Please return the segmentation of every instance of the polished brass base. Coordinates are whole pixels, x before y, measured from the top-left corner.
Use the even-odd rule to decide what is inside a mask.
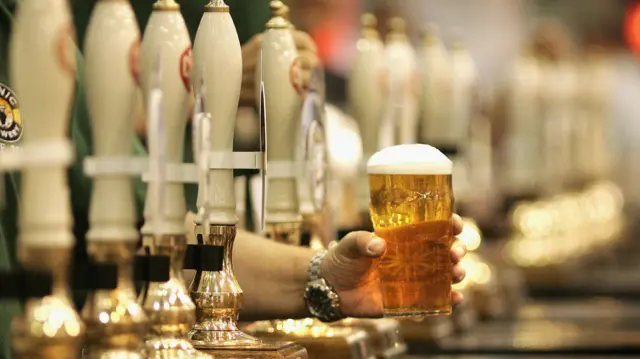
[[[18,258],[25,269],[40,272],[49,272],[53,274],[53,291],[51,295],[38,299],[30,299],[25,303],[24,314],[14,319],[11,326],[11,344],[15,359],[77,359],[80,352],[81,339],[84,334],[85,328],[71,301],[68,285],[68,266],[71,255],[71,248],[45,247],[18,247]]]
[[[453,334],[454,330],[453,322],[450,316],[434,316],[430,317],[426,317],[423,321],[405,320],[400,322],[402,336],[408,343],[417,342],[437,345],[441,340]]]
[[[272,341],[273,342],[265,341],[250,347],[224,347],[212,349],[205,349],[203,351],[217,359],[300,359],[305,359],[309,358],[305,348],[295,343]]]
[[[141,353],[148,322],[143,310],[136,300],[136,292],[133,281],[133,258],[138,243],[124,242],[93,242],[88,244],[88,251],[93,259],[98,263],[115,263],[118,267],[118,284],[115,290],[96,290],[90,294],[82,311],[82,317],[87,326],[87,331],[82,358],[117,359],[142,359]]]
[[[385,359],[400,358],[406,351],[407,347],[401,335],[399,321],[388,319],[363,319],[349,318],[333,324],[335,326],[340,326],[356,328],[366,331],[370,339],[371,347],[373,354],[380,359]]]
[[[196,307],[196,322],[188,336],[196,349],[207,350],[227,347],[252,348],[260,344],[259,340],[239,330],[237,326],[239,313],[242,307],[243,299],[243,293],[233,274],[232,263],[233,244],[236,234],[236,227],[232,225],[211,225],[207,237],[202,234],[202,226],[196,226],[196,236],[201,239],[203,245],[220,246],[224,247],[224,254],[222,270],[218,271],[198,271],[195,276],[189,288],[190,295]]]
[[[144,358],[159,359],[171,359],[175,358],[188,359],[213,359],[210,355],[196,350],[188,339],[188,332],[196,321],[195,306],[187,292],[182,275],[182,270],[187,244],[185,236],[164,236],[160,238],[145,238],[145,243],[149,244],[150,254],[168,256],[170,260],[170,280],[163,283],[150,283],[147,289],[142,292],[139,299],[149,319],[150,325],[150,331],[146,339],[144,347]]]
[[[292,341],[306,348],[310,359],[334,358],[339,359],[365,359],[374,358],[367,333],[363,330],[355,328],[331,326],[313,319],[295,320],[268,321],[249,324],[246,328],[248,332],[262,339]]]

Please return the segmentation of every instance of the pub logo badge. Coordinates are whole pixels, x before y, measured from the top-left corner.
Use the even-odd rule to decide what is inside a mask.
[[[23,133],[23,127],[20,114],[18,101],[13,90],[0,82],[0,143],[14,143],[20,140]]]

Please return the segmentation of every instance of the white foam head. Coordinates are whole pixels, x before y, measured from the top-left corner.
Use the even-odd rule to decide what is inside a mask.
[[[387,174],[410,175],[450,175],[452,172],[452,161],[436,148],[425,144],[405,144],[388,147],[377,152],[369,158],[367,165],[367,172],[370,174]]]

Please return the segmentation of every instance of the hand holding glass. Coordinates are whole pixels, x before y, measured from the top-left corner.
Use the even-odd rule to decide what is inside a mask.
[[[369,176],[371,201],[370,212],[376,235],[384,239],[387,244],[387,252],[382,258],[378,268],[382,287],[384,317],[407,318],[434,315],[448,315],[452,312],[451,291],[453,265],[450,254],[453,237],[452,217],[454,200],[452,186],[452,162],[436,148],[420,144],[390,146],[374,154],[368,162],[367,171]]]

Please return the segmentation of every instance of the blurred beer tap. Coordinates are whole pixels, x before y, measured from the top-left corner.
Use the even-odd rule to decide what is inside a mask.
[[[267,29],[262,40],[262,65],[260,71],[256,71],[256,77],[264,82],[267,116],[267,139],[268,162],[271,168],[268,186],[265,219],[267,227],[265,232],[275,241],[297,245],[300,241],[300,233],[301,217],[296,189],[296,173],[281,173],[281,178],[276,177],[277,172],[294,172],[294,168],[274,168],[275,161],[293,164],[296,159],[296,146],[298,142],[299,118],[302,109],[300,69],[300,64],[288,21],[283,16],[282,2],[278,1],[271,1],[271,18],[266,25]]]
[[[370,156],[381,148],[380,129],[385,111],[386,101],[388,97],[388,80],[384,46],[376,29],[377,21],[374,15],[368,13],[361,16],[361,36],[357,43],[356,56],[348,80],[348,104],[350,115],[358,122],[363,149],[363,160],[358,169],[357,201],[361,219],[360,225],[365,229],[370,229],[368,178],[366,172],[366,162]]]
[[[577,69],[571,57],[571,42],[567,30],[559,23],[552,21],[540,23],[533,37],[534,50],[539,60],[541,73],[540,104],[543,133],[543,170],[544,174],[542,191],[545,196],[549,197],[566,191],[575,185],[574,155],[572,149],[575,139],[578,76]]]
[[[469,171],[469,145],[471,128],[477,106],[475,104],[477,94],[476,90],[477,72],[473,58],[460,37],[455,34],[450,47],[451,79],[451,97],[448,103],[450,107],[448,112],[450,125],[449,126],[452,154],[448,156],[453,160],[454,186],[456,193],[456,204],[465,205],[472,195]]]
[[[210,358],[210,356],[196,351],[186,337],[195,321],[195,307],[187,292],[182,273],[186,248],[186,229],[184,223],[186,211],[183,183],[189,181],[184,174],[186,170],[182,168],[184,136],[191,90],[190,79],[191,57],[191,42],[178,4],[172,0],[158,0],[153,6],[153,11],[145,30],[141,50],[141,75],[143,96],[147,108],[149,148],[149,161],[148,196],[145,206],[145,223],[142,229],[143,243],[151,255],[164,255],[170,258],[169,281],[150,284],[139,299],[149,318],[151,328],[145,342],[145,355],[152,358],[178,357],[187,358]]]
[[[420,142],[432,145],[440,149],[449,155],[447,149],[453,141],[448,138],[454,134],[451,130],[452,125],[448,116],[451,93],[451,68],[447,50],[439,37],[438,27],[434,24],[428,24],[423,34],[421,53],[421,76],[422,80],[421,105]]]
[[[385,56],[388,67],[388,100],[385,119],[382,125],[382,132],[386,136],[382,140],[382,147],[397,144],[408,144],[417,142],[420,88],[416,54],[407,37],[405,20],[399,17],[394,17],[389,20],[390,30],[386,38]]]
[[[199,268],[190,287],[191,296],[196,304],[198,319],[188,336],[196,347],[216,355],[249,357],[306,358],[305,348],[289,342],[264,342],[238,329],[238,318],[243,302],[243,293],[233,273],[232,253],[237,223],[235,189],[233,169],[261,169],[264,184],[265,166],[265,119],[262,87],[258,88],[260,115],[260,152],[233,153],[234,128],[242,78],[242,57],[239,39],[227,5],[221,0],[211,0],[206,6],[195,40],[193,81],[196,87],[196,118],[201,134],[196,136],[202,144],[197,159],[206,170],[198,191],[199,212],[196,221],[200,251],[205,255],[215,249],[221,250],[221,255],[214,259],[219,264],[218,268]]]
[[[76,49],[74,43],[75,32],[68,2],[64,0],[27,0],[19,2],[14,20],[9,51],[9,68],[12,84],[20,99],[20,112],[29,122],[28,128],[22,135],[22,150],[9,153],[17,158],[12,159],[4,157],[2,164],[13,161],[22,167],[19,216],[18,259],[21,266],[30,271],[51,274],[53,278],[52,293],[44,297],[27,299],[23,314],[14,318],[11,328],[11,345],[16,358],[74,359],[78,357],[80,341],[84,333],[84,325],[73,307],[68,281],[69,266],[75,240],[72,231],[72,216],[69,190],[66,177],[67,169],[73,158],[73,148],[67,137],[68,123],[73,98],[76,69]]]
[[[384,46],[376,29],[377,23],[376,17],[372,14],[366,13],[361,18],[361,36],[357,43],[356,56],[348,81],[348,101],[349,111],[358,125],[363,149],[363,159],[353,165],[357,166],[355,191],[358,216],[358,221],[348,229],[367,230],[372,230],[369,212],[369,180],[366,171],[366,162],[371,155],[380,149],[380,128],[386,103],[388,87],[385,60]],[[399,331],[399,325],[397,321],[389,319],[369,320],[348,318],[336,324],[344,326],[365,329],[371,338],[372,349],[377,357],[384,358],[393,358],[403,354],[406,348]],[[330,148],[335,146],[335,156],[331,156],[330,160],[336,157],[332,162],[340,161],[345,149],[342,136],[332,142],[331,124],[327,123]],[[353,200],[346,192],[343,196],[337,196],[337,191],[329,191],[333,194],[329,200],[343,202]],[[333,208],[345,209],[346,205],[340,205]],[[343,172],[341,168],[336,168],[337,171]],[[332,121],[339,123],[339,118]]]
[[[599,181],[608,179],[611,173],[613,157],[611,146],[612,136],[612,97],[615,68],[610,55],[606,53],[604,49],[595,45],[587,46],[585,57],[581,66],[580,77],[580,116],[584,118],[586,129],[584,139],[577,143],[582,147],[577,150],[580,156],[580,167],[587,177],[587,181]]]
[[[309,225],[315,225],[309,221],[318,219],[318,213],[323,207],[327,164],[326,147],[321,118],[324,114],[323,93],[317,93],[318,88],[323,89],[323,84],[316,84],[324,79],[315,72],[313,80],[317,86],[311,86],[303,109],[303,93],[300,64],[290,25],[286,18],[286,9],[280,1],[271,1],[271,18],[267,24],[267,29],[262,40],[262,69],[256,72],[256,84],[264,83],[267,131],[267,160],[269,170],[266,189],[266,236],[275,241],[292,245],[300,245],[304,221]],[[349,358],[369,358],[368,338],[366,332],[349,328],[333,327],[311,318],[300,320],[284,320],[259,322],[248,325],[248,329],[257,336],[294,340],[306,348],[311,357],[318,357],[329,350],[334,356]]]
[[[127,170],[138,163],[131,156],[130,140],[133,135],[133,125],[130,120],[137,92],[137,70],[140,35],[133,10],[128,1],[103,1],[96,4],[89,23],[85,40],[85,58],[87,102],[92,118],[94,157],[85,160],[85,173],[94,178],[90,212],[90,228],[87,234],[88,251],[96,263],[117,263],[117,288],[113,290],[96,290],[90,293],[82,314],[87,324],[86,355],[90,358],[140,358],[148,321],[141,307],[136,301],[136,292],[133,280],[133,262],[138,240],[131,174]],[[92,278],[96,282],[102,278]]]
[[[576,69],[568,59],[561,59],[555,62],[545,62],[543,73],[543,79],[544,87],[541,92],[543,96],[542,108],[544,112],[543,119],[544,130],[543,134],[545,150],[545,171],[547,175],[545,181],[545,194],[549,196],[562,193],[564,191],[569,190],[573,183],[574,172],[572,147],[574,142],[575,118],[576,110],[575,105],[577,85]]]
[[[541,118],[540,104],[542,79],[539,61],[534,55],[531,49],[527,47],[521,52],[512,65],[507,75],[504,101],[505,125],[505,133],[501,148],[502,181],[499,185],[505,195],[507,203],[514,203],[522,199],[536,199],[539,188],[542,179],[538,170],[542,164],[543,142],[543,130]]]

